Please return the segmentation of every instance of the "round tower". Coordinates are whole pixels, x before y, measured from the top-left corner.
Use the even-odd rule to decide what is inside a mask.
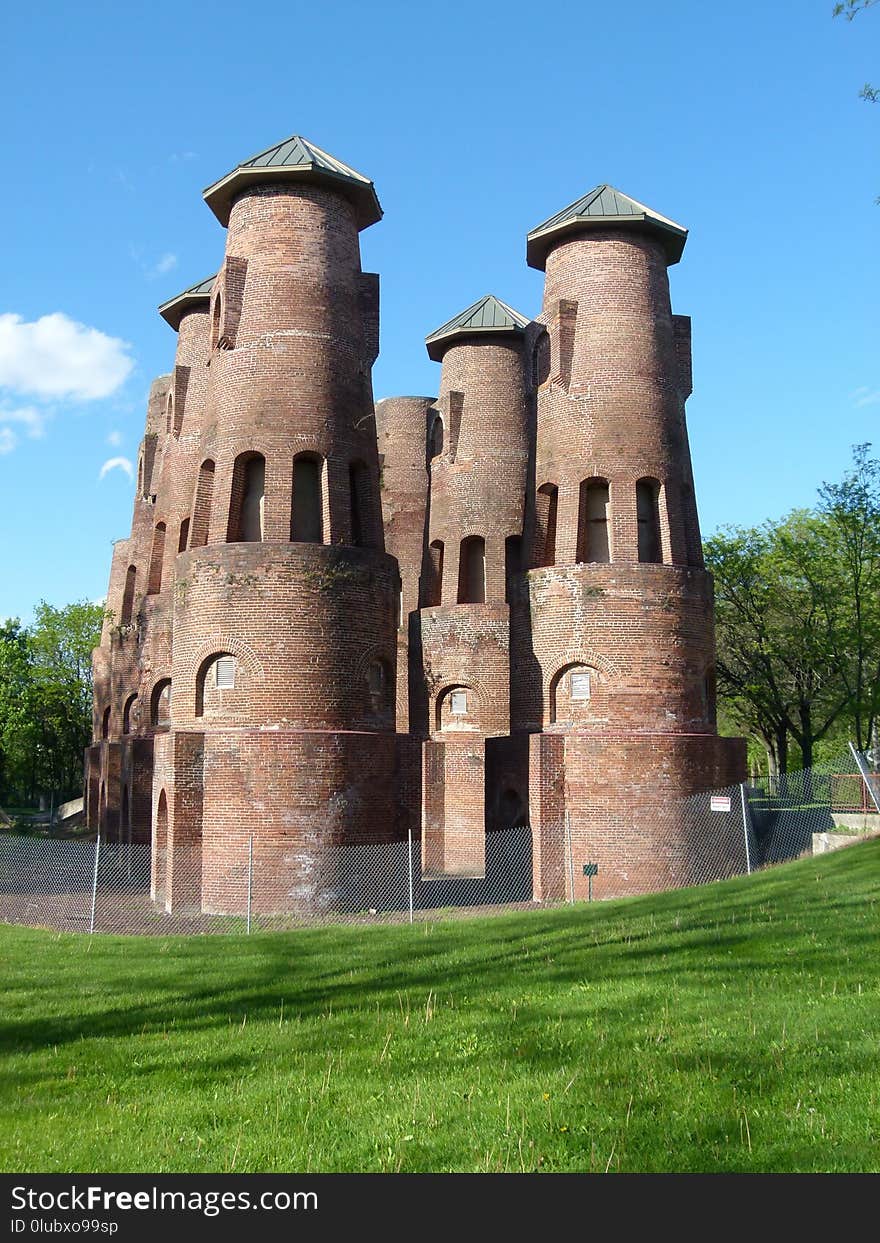
[[[399,576],[395,560],[384,553],[370,369],[378,348],[378,280],[360,269],[358,232],[382,216],[371,181],[301,138],[295,137],[243,163],[205,192],[205,200],[227,229],[224,263],[212,285],[208,315],[206,415],[190,480],[191,505],[187,549],[177,557],[174,615],[172,750],[166,770],[170,791],[158,767],[153,802],[165,791],[170,859],[174,835],[202,854],[201,876],[187,897],[208,909],[238,909],[249,828],[255,824],[256,909],[283,910],[341,900],[328,860],[335,845],[393,833],[394,703]],[[191,789],[193,766],[199,773],[197,799]]]
[[[414,724],[433,740],[427,744],[425,771],[425,867],[429,871],[482,873],[484,867],[486,811],[491,813],[496,795],[486,778],[486,739],[510,733],[510,602],[522,568],[522,538],[529,449],[529,425],[522,344],[528,319],[489,294],[432,333],[426,340],[429,357],[441,363],[440,397],[429,415],[427,453],[430,475],[430,498],[417,639],[423,668],[423,693]]]
[[[524,672],[515,700],[513,727],[564,736],[549,747],[564,761],[567,807],[584,851],[602,854],[600,893],[631,892],[686,881],[693,854],[686,841],[659,841],[639,818],[657,805],[736,778],[740,756],[715,736],[714,651],[711,580],[703,569],[684,412],[690,389],[690,321],[671,312],[666,266],[680,259],[687,230],[604,184],[528,234],[528,264],[546,272],[542,313],[529,335],[530,370],[536,408],[535,473],[527,523],[530,610],[515,659]],[[625,801],[633,836],[623,844],[609,833],[608,816],[615,799]]]

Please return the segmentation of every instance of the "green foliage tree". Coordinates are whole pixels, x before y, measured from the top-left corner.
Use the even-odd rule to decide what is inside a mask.
[[[32,804],[41,791],[63,798],[75,794],[82,785],[82,753],[91,735],[91,651],[98,644],[104,611],[101,606],[79,601],[59,610],[43,602],[37,608],[33,625],[25,630],[17,620],[0,625],[0,794],[5,800],[12,795]]]
[[[730,528],[713,536],[705,545],[706,563],[715,576],[718,686],[725,715],[739,727],[764,742],[771,776],[786,772],[790,739],[798,745],[804,767],[813,765],[816,744],[843,724],[861,748],[868,747],[880,713],[880,463],[869,458],[869,444],[853,450],[853,468],[840,483],[821,486],[817,510],[795,511],[783,520],[754,529]]]

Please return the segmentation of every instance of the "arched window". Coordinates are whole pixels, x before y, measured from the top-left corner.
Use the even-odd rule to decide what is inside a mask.
[[[465,730],[478,728],[478,716],[476,696],[470,686],[458,685],[447,688],[438,697],[436,708],[436,727],[438,731],[447,730]]]
[[[205,546],[209,537],[215,470],[215,462],[209,459],[202,463],[200,468],[193,509],[191,548]]]
[[[435,540],[430,544],[424,592],[424,607],[436,607],[442,604],[442,592],[444,553],[444,541]]]
[[[537,339],[533,352],[533,386],[536,388],[545,382],[549,378],[551,354],[550,349],[550,339],[547,332],[543,331]]]
[[[444,424],[441,416],[437,415],[434,419],[430,431],[428,449],[428,462],[442,455],[444,447]]]
[[[224,705],[223,692],[235,689],[238,664],[235,657],[227,653],[219,653],[210,656],[203,662],[197,675],[195,715],[199,717],[221,711]]]
[[[360,547],[372,547],[372,508],[368,469],[362,461],[350,463],[349,471],[350,519],[352,545]]]
[[[558,486],[547,482],[538,489],[536,498],[537,546],[537,565],[541,567],[555,565],[556,555],[556,537],[558,502]]]
[[[110,727],[111,709],[108,705],[103,712],[101,726],[101,738],[105,740],[109,738]]]
[[[479,536],[470,536],[461,541],[460,551],[458,595],[458,603],[484,603],[486,598],[485,565],[485,540]]]
[[[166,434],[170,434],[174,426],[174,398],[173,393],[170,389],[166,398]]]
[[[212,321],[211,342],[211,350],[217,349],[221,339],[222,319],[222,296],[218,292],[214,304]]]
[[[553,678],[550,685],[550,720],[552,724],[565,725],[574,725],[588,716],[595,674],[588,666],[576,663],[563,667]]]
[[[660,484],[656,479],[646,478],[638,481],[636,485],[637,516],[638,524],[638,558],[640,562],[658,563],[662,561],[662,554],[660,530],[659,498]]]
[[[128,735],[136,731],[136,714],[137,694],[131,694],[124,703],[122,734]]]
[[[170,725],[171,717],[171,679],[164,679],[156,684],[152,691],[150,717],[152,728],[165,728]]]
[[[261,454],[250,452],[238,455],[234,468],[227,536],[228,542],[260,542],[264,538],[265,460]]]
[[[178,553],[186,551],[190,525],[190,517],[185,517],[180,521],[178,544]]]
[[[296,456],[293,465],[293,496],[291,520],[291,540],[295,542],[323,543],[322,459],[312,453]]]
[[[120,624],[123,626],[131,625],[132,621],[136,581],[136,566],[130,565],[127,571],[123,597]]]
[[[505,542],[505,597],[507,604],[513,601],[516,581],[522,570],[522,537],[515,535],[507,538]]]
[[[580,486],[577,551],[577,561],[583,563],[607,563],[611,560],[608,526],[609,494],[609,486],[606,480],[597,478],[583,481]]]
[[[154,531],[147,590],[147,594],[156,594],[161,591],[166,530],[166,523],[158,523]]]
[[[394,702],[394,691],[390,666],[381,657],[371,661],[367,669],[367,686],[371,713],[376,716],[386,718],[393,712]]]

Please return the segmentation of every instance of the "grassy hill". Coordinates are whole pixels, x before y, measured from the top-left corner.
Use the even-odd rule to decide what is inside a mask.
[[[612,903],[411,927],[347,927],[254,937],[156,938],[87,937],[4,926],[0,930],[2,1093],[0,1097],[0,1168],[9,1171],[878,1171],[880,1166],[880,840],[714,886]]]

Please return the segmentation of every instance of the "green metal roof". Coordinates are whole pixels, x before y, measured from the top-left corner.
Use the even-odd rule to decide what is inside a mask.
[[[211,276],[192,286],[159,306],[159,313],[171,327],[177,330],[184,313],[196,305],[210,300],[211,291],[216,277],[216,273]]]
[[[228,223],[232,200],[246,185],[298,181],[328,185],[345,194],[356,206],[359,229],[365,228],[382,218],[382,211],[372,181],[301,136],[295,135],[246,160],[203,192],[204,200],[225,227]]]
[[[426,345],[429,356],[435,361],[440,361],[447,345],[452,338],[487,333],[522,333],[530,320],[494,296],[489,294],[477,301],[426,337]]]
[[[564,234],[591,228],[614,226],[631,226],[658,234],[663,242],[670,265],[680,259],[688,233],[687,229],[609,185],[602,184],[539,225],[527,235],[527,261],[530,266],[543,270],[550,247]]]

